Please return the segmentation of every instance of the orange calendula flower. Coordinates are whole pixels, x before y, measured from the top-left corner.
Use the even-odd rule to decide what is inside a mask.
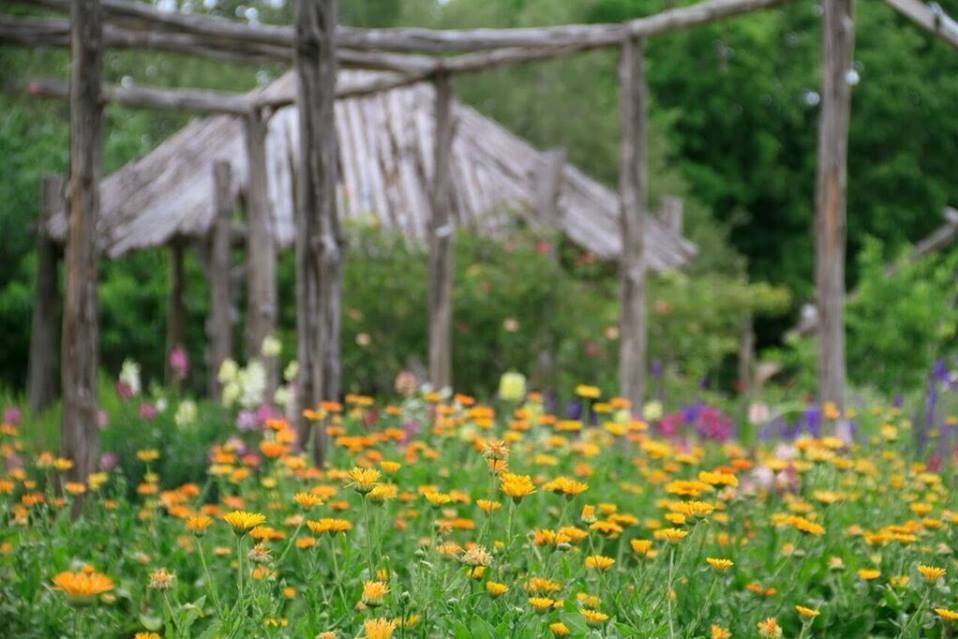
[[[601,390],[597,387],[583,384],[579,384],[575,389],[575,394],[582,398],[591,399],[598,399],[601,395]]]
[[[364,581],[361,599],[363,603],[370,607],[375,607],[381,604],[389,591],[388,585],[382,581]]]
[[[759,636],[766,639],[777,639],[782,637],[782,630],[775,617],[771,617],[759,622],[757,625]]]
[[[293,498],[294,502],[302,508],[309,509],[322,505],[324,502],[321,496],[308,492],[297,492]]]
[[[958,611],[954,611],[946,608],[939,607],[933,609],[935,613],[942,621],[947,622],[953,622],[958,621]]]
[[[564,623],[560,622],[555,622],[549,625],[549,629],[553,636],[558,637],[562,637],[566,636],[570,634],[570,630]]]
[[[498,582],[490,581],[485,582],[485,588],[488,594],[493,598],[497,598],[506,593],[510,589],[506,585]]]
[[[266,516],[260,513],[237,510],[223,515],[222,519],[232,527],[234,532],[238,535],[245,535],[252,529],[260,525],[266,521]]]
[[[731,632],[725,628],[715,624],[712,624],[710,628],[710,633],[709,635],[710,639],[731,639]]]
[[[380,478],[380,472],[374,469],[366,469],[355,467],[348,472],[349,485],[362,495],[371,492]]]
[[[503,493],[510,497],[517,503],[527,496],[535,492],[535,488],[531,478],[527,475],[520,475],[506,472],[501,475],[501,480],[500,487]]]
[[[320,534],[324,533],[332,535],[339,533],[345,533],[352,529],[352,525],[349,521],[342,519],[324,518],[316,521],[310,520],[306,522],[308,527],[313,533]]]
[[[364,622],[364,631],[366,639],[390,639],[393,635],[393,633],[399,624],[398,620],[390,619],[369,619]]]
[[[191,516],[186,519],[184,523],[186,529],[197,535],[201,535],[205,533],[207,529],[213,522],[211,517],[204,515],[199,515],[195,516]]]
[[[869,581],[877,579],[880,575],[880,571],[876,569],[866,569],[864,568],[857,571],[858,578],[864,581]]]
[[[735,564],[730,559],[706,557],[706,563],[718,572],[724,572],[730,569]]]
[[[546,491],[564,495],[570,498],[578,495],[584,492],[588,489],[588,484],[571,479],[567,477],[559,477],[543,485],[543,489]]]
[[[92,602],[97,596],[110,591],[114,589],[114,582],[108,576],[95,572],[72,572],[64,571],[54,576],[52,580],[54,587],[62,592],[74,603],[80,604]]]

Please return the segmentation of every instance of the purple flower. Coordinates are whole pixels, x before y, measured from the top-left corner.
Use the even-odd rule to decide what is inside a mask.
[[[266,424],[269,420],[282,417],[282,414],[274,407],[270,404],[264,403],[259,406],[255,414],[257,425],[262,428],[266,426]]]
[[[228,438],[226,443],[226,447],[230,449],[235,451],[239,456],[245,455],[247,451],[247,447],[245,443],[241,438],[234,436]]]
[[[567,417],[572,420],[576,420],[581,418],[583,414],[583,403],[577,399],[573,399],[567,404],[566,411]]]
[[[152,421],[156,416],[158,411],[154,405],[148,402],[141,402],[139,406],[139,417],[146,421]]]
[[[5,460],[6,471],[9,472],[15,470],[22,469],[24,465],[22,457],[16,453],[10,453]]]
[[[132,387],[128,384],[124,382],[120,381],[116,383],[115,390],[120,399],[125,400],[131,398],[134,394]]]
[[[104,429],[108,426],[109,422],[109,416],[107,412],[100,408],[97,412],[97,425],[100,430]]]
[[[663,366],[661,361],[657,359],[653,359],[650,365],[650,371],[653,378],[658,379],[662,377],[663,370]]]
[[[171,371],[175,380],[185,380],[189,371],[189,362],[188,357],[184,349],[179,346],[175,346],[171,351],[169,355],[169,362]]]
[[[110,452],[106,452],[100,455],[99,465],[100,471],[108,472],[112,471],[117,465],[119,460],[117,454]]]
[[[20,425],[22,420],[22,412],[20,408],[16,406],[9,406],[4,408],[3,418],[3,422],[16,426]]]
[[[819,437],[821,433],[821,410],[816,406],[809,406],[804,412],[802,418],[803,425],[806,427],[808,432],[814,437]]]
[[[238,413],[236,420],[237,429],[243,432],[247,432],[255,430],[258,427],[256,414],[248,410],[243,410]]]

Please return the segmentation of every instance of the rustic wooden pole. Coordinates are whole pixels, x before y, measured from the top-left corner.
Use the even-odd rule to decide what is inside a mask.
[[[535,206],[537,219],[545,231],[550,247],[550,252],[553,257],[558,257],[558,243],[561,236],[562,224],[559,200],[562,188],[563,171],[565,166],[566,158],[565,150],[561,148],[546,150],[542,155],[542,161],[537,168],[535,180]]]
[[[818,365],[820,402],[833,402],[840,409],[844,408],[845,364],[843,309],[845,291],[844,272],[846,225],[847,146],[850,109],[850,91],[849,74],[851,70],[854,32],[851,0],[824,0],[822,39],[822,95],[819,125],[815,207],[816,280],[819,324]]]
[[[248,291],[245,339],[245,353],[248,360],[259,359],[265,365],[267,377],[267,397],[271,397],[278,384],[278,363],[275,357],[262,357],[263,342],[267,337],[275,335],[278,302],[276,278],[276,248],[268,196],[266,153],[267,122],[257,112],[244,118],[244,131],[248,168],[246,207],[248,233],[247,242],[247,281]]]
[[[212,397],[219,398],[222,390],[218,380],[218,373],[223,361],[232,356],[231,293],[230,277],[231,261],[231,221],[233,209],[231,165],[228,161],[220,160],[213,164],[215,220],[211,232],[211,240],[209,270],[210,294],[210,312],[207,324],[209,348],[209,392]]]
[[[96,224],[99,213],[102,141],[102,114],[99,94],[103,67],[102,28],[102,13],[99,0],[71,0],[72,43],[70,117],[69,225],[66,244],[65,270],[66,278],[61,361],[63,412],[61,443],[63,454],[75,463],[69,474],[75,480],[84,480],[96,468],[98,448],[97,370],[98,364],[98,312]]]
[[[344,241],[338,216],[336,196],[337,174],[337,144],[335,122],[337,0],[295,0],[295,65],[300,136],[300,148],[296,178],[297,189],[296,232],[298,371],[297,396],[300,408],[314,408],[320,401],[338,399],[340,387],[340,322]],[[325,451],[325,433],[317,427],[308,446],[312,447],[315,464],[322,465]],[[309,422],[299,415],[300,440],[306,443],[310,430]]]
[[[674,196],[666,196],[661,199],[659,210],[660,218],[664,225],[669,232],[680,237],[683,231],[684,205],[682,198]]]
[[[185,288],[184,261],[184,244],[181,238],[174,238],[168,244],[169,258],[169,269],[166,332],[166,381],[171,384],[175,382],[173,369],[170,356],[174,349],[185,349],[185,341],[186,311],[184,298]]]
[[[449,76],[441,73],[434,82],[435,100],[435,123],[433,172],[430,197],[431,211],[429,226],[428,348],[429,374],[433,388],[440,389],[450,386],[452,382],[451,374],[452,348],[451,339],[453,264],[453,226],[451,217],[452,197],[452,144],[454,133],[454,122],[452,110],[452,92]]]
[[[620,166],[619,182],[621,235],[620,278],[619,384],[621,396],[631,401],[634,410],[639,410],[644,397],[646,370],[647,315],[646,306],[646,281],[647,261],[645,243],[647,207],[646,130],[647,93],[644,67],[643,40],[630,38],[623,42],[619,67],[620,89]]]
[[[37,229],[37,266],[28,369],[27,388],[28,405],[34,413],[40,412],[54,400],[57,390],[58,349],[61,326],[61,297],[58,281],[58,266],[61,255],[60,247],[50,238],[46,230],[46,221],[63,206],[63,178],[59,175],[43,175],[41,182],[40,220]]]

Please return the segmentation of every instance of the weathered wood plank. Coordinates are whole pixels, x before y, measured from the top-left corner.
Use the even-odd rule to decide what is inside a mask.
[[[847,152],[851,91],[848,77],[852,63],[854,32],[852,16],[852,0],[824,0],[822,39],[822,100],[819,120],[815,204],[816,287],[818,299],[819,335],[818,352],[819,398],[821,402],[831,402],[843,410],[846,373],[843,310],[845,291],[845,271]]]
[[[646,305],[646,275],[648,264],[645,244],[647,224],[647,165],[646,156],[647,90],[644,69],[643,40],[629,38],[623,42],[619,66],[620,94],[620,167],[619,180],[620,202],[620,220],[622,247],[620,260],[619,394],[630,401],[634,409],[639,409],[644,398],[646,369],[647,314]]]
[[[344,241],[337,211],[337,143],[335,123],[336,51],[337,0],[296,0],[294,5],[295,21],[295,66],[300,147],[297,177],[296,236],[298,377],[297,394],[300,408],[314,408],[320,401],[338,399],[340,388],[340,326]],[[325,432],[316,427],[309,442],[317,466],[323,463],[325,451]],[[304,444],[310,432],[310,423],[299,414],[299,431]]]
[[[70,122],[69,225],[65,257],[65,299],[63,320],[61,367],[63,406],[61,442],[63,455],[75,463],[68,474],[72,478],[83,482],[96,467],[99,443],[97,388],[99,330],[96,228],[100,204],[99,190],[102,152],[102,119],[100,91],[103,66],[102,13],[99,0],[71,0],[72,28]]]
[[[454,230],[451,218],[452,196],[452,147],[455,124],[452,111],[452,92],[449,76],[439,75],[434,82],[435,96],[434,116],[435,120],[434,155],[431,188],[431,215],[428,227],[429,240],[428,331],[428,356],[430,381],[435,389],[452,386],[452,340],[453,236]]]
[[[231,287],[230,277],[231,261],[231,222],[234,206],[231,183],[232,179],[230,163],[221,159],[213,164],[215,221],[211,230],[210,265],[209,281],[210,293],[210,312],[207,323],[207,331],[209,346],[209,391],[212,397],[219,398],[222,390],[218,380],[218,373],[223,361],[232,356]]]
[[[44,175],[41,180],[40,209],[40,219],[36,230],[37,252],[37,266],[26,392],[30,409],[35,413],[40,412],[52,403],[58,393],[57,374],[59,363],[59,342],[61,326],[61,294],[59,288],[58,266],[61,256],[61,249],[49,236],[45,230],[47,220],[63,207],[63,178],[59,175]]]
[[[928,5],[918,0],[884,0],[887,4],[916,24],[953,47],[958,48],[958,22],[946,14],[938,3],[932,3]]]

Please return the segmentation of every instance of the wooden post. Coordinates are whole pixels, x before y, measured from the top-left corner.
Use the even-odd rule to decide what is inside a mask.
[[[565,150],[561,148],[546,150],[542,155],[542,161],[537,168],[535,178],[535,209],[537,221],[542,225],[550,248],[550,253],[554,258],[558,257],[558,246],[561,236],[562,223],[559,202],[562,186],[563,170],[565,166],[566,156]]]
[[[755,357],[755,336],[751,311],[743,318],[742,329],[742,333],[738,357],[738,375],[739,391],[742,397],[748,400],[751,396],[753,377],[753,365]]]
[[[248,184],[246,202],[247,228],[247,281],[248,291],[245,339],[245,353],[248,360],[259,359],[265,365],[267,377],[267,397],[271,397],[278,384],[278,362],[274,357],[265,358],[261,355],[263,342],[267,337],[275,335],[278,302],[276,278],[276,248],[268,196],[266,153],[267,122],[257,112],[244,118],[244,134],[248,166]]]
[[[166,346],[167,350],[166,365],[166,381],[171,384],[175,382],[170,355],[174,349],[185,349],[185,336],[186,314],[184,296],[185,287],[184,264],[184,244],[181,238],[174,237],[169,243],[169,270],[166,331]]]
[[[816,278],[819,326],[818,363],[820,402],[833,402],[840,410],[844,408],[845,362],[843,308],[845,291],[844,272],[846,225],[847,146],[850,109],[850,93],[849,74],[851,70],[854,32],[852,17],[852,0],[824,0],[822,39],[822,95],[819,125],[815,207]]]
[[[620,87],[620,172],[619,176],[620,218],[622,248],[620,260],[620,316],[619,373],[620,395],[631,401],[634,410],[640,409],[644,396],[646,369],[647,315],[646,306],[646,282],[647,260],[645,246],[645,236],[647,212],[646,127],[647,93],[644,73],[643,44],[642,39],[628,39],[623,42],[619,67]]]
[[[49,236],[46,229],[46,223],[52,215],[63,208],[63,178],[59,175],[43,175],[41,182],[40,217],[37,229],[37,266],[28,369],[27,389],[28,405],[33,413],[40,412],[54,400],[57,392],[57,379],[59,336],[61,325],[61,298],[58,281],[58,267],[61,249]]]
[[[96,468],[98,451],[97,369],[98,365],[98,307],[96,226],[100,204],[99,190],[102,152],[102,115],[100,97],[103,62],[102,31],[102,12],[99,0],[71,0],[71,54],[69,220],[65,257],[66,278],[61,361],[63,412],[61,443],[63,455],[75,463],[68,476],[83,481]]]
[[[300,408],[314,408],[321,400],[338,400],[340,386],[340,334],[342,269],[344,242],[337,211],[337,144],[335,123],[337,0],[295,0],[295,64],[300,140],[297,175],[296,241],[298,362],[297,397]],[[300,441],[312,448],[315,464],[322,465],[325,451],[325,432],[315,428],[312,441],[307,444],[310,426],[299,410]]]
[[[209,267],[210,297],[210,312],[207,324],[207,329],[209,348],[209,391],[211,396],[218,399],[222,390],[218,380],[218,373],[223,361],[232,355],[231,297],[230,282],[231,256],[231,221],[233,210],[231,166],[228,161],[220,160],[213,164],[215,220],[212,228]]]
[[[683,230],[684,204],[681,198],[674,196],[666,196],[661,199],[660,206],[660,217],[664,225],[668,231],[677,236],[681,236]]]
[[[429,229],[428,346],[429,375],[432,386],[437,390],[452,385],[451,366],[452,346],[451,341],[453,262],[453,226],[451,218],[452,196],[452,145],[454,130],[450,79],[448,75],[439,74],[434,81],[435,105],[434,163],[430,197],[431,213]]]

